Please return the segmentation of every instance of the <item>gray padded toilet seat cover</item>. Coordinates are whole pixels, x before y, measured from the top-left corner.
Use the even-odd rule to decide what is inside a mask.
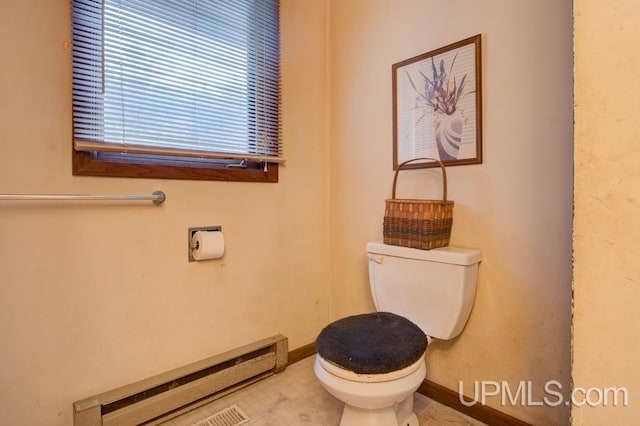
[[[378,312],[367,314],[355,315],[338,320],[330,324],[322,330],[315,342],[316,351],[324,359],[344,369],[360,374],[381,374],[393,372],[407,367],[418,361],[425,351],[427,346],[427,337],[419,327],[404,317],[389,312]]]

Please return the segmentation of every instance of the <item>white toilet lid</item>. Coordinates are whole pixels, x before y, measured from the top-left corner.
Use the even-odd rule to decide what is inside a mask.
[[[359,382],[382,382],[395,380],[407,376],[416,371],[417,371],[424,362],[424,352],[423,355],[413,364],[402,369],[386,373],[378,374],[360,374],[344,369],[337,365],[326,360],[319,355],[316,355],[318,362],[323,369],[334,375],[344,379]]]

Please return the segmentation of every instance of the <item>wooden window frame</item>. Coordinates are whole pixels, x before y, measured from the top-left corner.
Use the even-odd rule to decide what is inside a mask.
[[[126,162],[101,159],[98,153],[76,151],[72,146],[72,172],[74,176],[124,177],[131,178],[177,179],[194,180],[206,180],[278,183],[278,163],[268,164],[266,171],[263,164],[255,163],[247,163],[246,168],[228,167],[223,164],[214,166],[190,165],[179,165],[168,161],[161,164],[138,162],[134,159]],[[229,164],[237,164],[238,160]]]

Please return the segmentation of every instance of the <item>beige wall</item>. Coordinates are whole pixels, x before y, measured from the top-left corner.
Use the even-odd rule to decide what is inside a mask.
[[[613,406],[611,393],[608,405],[574,407],[571,421],[575,425],[636,425],[640,416],[640,407],[637,402],[640,385],[640,373],[637,367],[637,358],[640,348],[637,330],[640,322],[640,267],[639,256],[640,224],[639,173],[640,153],[637,115],[640,110],[640,96],[638,42],[640,38],[640,10],[636,0],[616,0],[602,3],[596,0],[575,0],[574,5],[575,33],[575,185],[574,264],[573,379],[576,389],[628,388],[629,406]],[[591,391],[591,401],[597,401],[597,393]],[[576,397],[582,402],[583,390]]]
[[[71,424],[72,401],[277,333],[288,335],[292,349],[312,342],[320,328],[331,319],[374,309],[369,295],[364,247],[368,240],[380,239],[384,200],[391,192],[391,64],[477,33],[483,35],[485,164],[449,168],[450,195],[456,202],[452,244],[481,248],[484,255],[475,307],[467,328],[456,341],[432,344],[428,356],[429,379],[455,390],[461,379],[469,395],[474,380],[532,380],[538,385],[554,378],[568,387],[571,226],[571,6],[569,0],[502,0],[442,2],[431,0],[282,0],[283,46],[283,113],[286,166],[281,169],[280,184],[261,184],[71,177],[70,57],[63,43],[69,39],[69,13],[67,0],[15,0],[1,6],[0,27],[5,55],[0,81],[0,193],[148,193],[159,188],[167,193],[166,205],[0,202],[0,334],[3,338],[0,372],[0,424]],[[222,225],[228,243],[224,260],[188,264],[185,245],[188,226]],[[489,399],[492,406],[535,424],[566,424],[567,408],[500,407],[499,399]],[[438,193],[433,171],[407,171],[399,191],[415,194]]]
[[[331,104],[331,156],[330,169],[332,318],[374,309],[368,288],[365,243],[370,240],[381,239],[384,199],[390,196],[392,175],[391,64],[479,33],[483,36],[484,141],[485,155],[484,165],[448,168],[450,198],[456,201],[451,244],[480,248],[483,253],[476,302],[469,323],[460,337],[454,341],[434,343],[427,351],[428,378],[455,391],[461,379],[471,397],[474,380],[509,381],[514,391],[520,380],[533,380],[533,401],[541,401],[544,382],[557,379],[568,390],[569,383],[571,276],[572,143],[572,28],[571,1],[548,0],[498,0],[445,2],[424,0],[334,0],[330,2]],[[567,407],[501,407],[498,396],[487,400],[495,408],[536,424],[567,424]],[[405,172],[399,191],[407,196],[439,195],[436,172]]]
[[[326,79],[326,7],[324,1],[282,0],[283,115],[287,165],[281,169],[279,184],[262,184],[72,177],[71,172],[71,117],[70,52],[63,47],[70,37],[69,0],[14,0],[0,5],[0,35],[3,57],[0,73],[0,193],[150,193],[155,190],[165,190],[168,201],[160,208],[147,203],[52,203],[0,202],[0,425],[71,425],[71,402],[280,332],[288,337],[291,350],[309,343],[328,320],[327,102]],[[228,243],[224,260],[187,263],[187,228],[208,225],[222,225]]]

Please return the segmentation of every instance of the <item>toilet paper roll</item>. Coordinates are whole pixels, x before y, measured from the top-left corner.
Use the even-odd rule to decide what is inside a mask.
[[[192,249],[192,257],[196,260],[201,260],[221,258],[224,254],[224,238],[221,231],[196,231],[192,238],[192,242],[196,247]]]

